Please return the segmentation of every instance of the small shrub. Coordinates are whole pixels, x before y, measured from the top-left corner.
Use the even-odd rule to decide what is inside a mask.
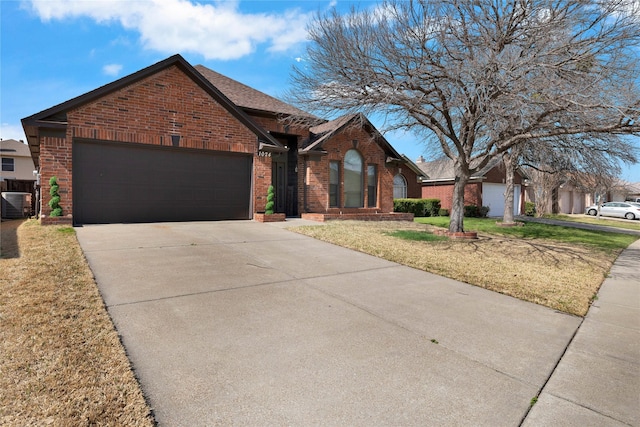
[[[425,205],[423,199],[403,199],[394,199],[394,212],[413,213],[417,217],[425,217]]]
[[[525,215],[528,216],[532,217],[535,216],[536,213],[535,204],[534,202],[525,202]]]
[[[478,207],[475,205],[465,205],[464,208],[464,217],[478,217]]]
[[[402,199],[394,199],[394,212],[413,213],[415,217],[422,217],[437,216],[440,208],[440,199],[426,199],[404,198]]]
[[[51,198],[48,203],[48,204],[51,209],[50,216],[55,217],[62,216],[62,209],[59,204],[60,202],[60,197],[58,192],[59,190],[59,186],[57,183],[57,177],[53,176],[49,179],[50,188],[50,192]]]
[[[438,216],[440,216],[445,217],[450,215],[450,211],[448,209],[442,208],[438,210]]]
[[[489,207],[485,206],[477,207],[479,206],[473,205],[468,205],[464,206],[464,216],[467,217],[483,218],[486,217],[490,209]]]
[[[272,215],[274,212],[274,196],[275,198],[274,192],[274,188],[271,184],[268,188],[267,197],[267,202],[265,208],[265,214],[268,215]]]
[[[440,200],[438,199],[424,199],[425,201],[425,216],[432,217],[438,216],[438,215],[440,208]]]

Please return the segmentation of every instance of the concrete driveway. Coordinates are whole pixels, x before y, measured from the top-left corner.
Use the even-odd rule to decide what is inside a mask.
[[[541,391],[578,327],[582,319],[519,300],[295,234],[278,224],[237,221],[85,226],[76,230],[79,240],[144,391],[161,426],[232,425],[395,425],[463,425],[518,426],[526,415],[532,398]],[[286,226],[305,223],[287,221]]]

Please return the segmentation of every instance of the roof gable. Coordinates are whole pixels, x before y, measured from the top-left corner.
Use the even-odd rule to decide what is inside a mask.
[[[351,127],[355,127],[364,128],[382,148],[385,152],[389,161],[398,161],[404,164],[404,159],[391,145],[364,115],[360,113],[346,115],[310,128],[309,130],[311,135],[309,139],[304,143],[300,152],[304,154],[321,153],[323,152],[322,146],[335,135]]]
[[[11,139],[6,140],[0,140],[0,155],[4,157],[30,157],[30,152],[28,146],[21,141]]]
[[[174,55],[164,60],[101,87],[23,119],[22,124],[25,131],[34,162],[38,163],[36,159],[39,153],[39,141],[38,136],[40,129],[64,129],[67,124],[66,112],[82,106],[144,79],[170,67],[174,66],[178,68],[257,136],[264,148],[270,147],[277,150],[287,150],[264,129],[253,121],[248,115],[228,98],[208,80],[204,77],[180,55]]]

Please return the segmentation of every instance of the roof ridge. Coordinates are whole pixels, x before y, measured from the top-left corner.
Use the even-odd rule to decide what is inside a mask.
[[[201,64],[199,64],[193,67],[199,72],[212,84],[235,104],[243,109],[263,111],[276,114],[283,114],[291,116],[296,116],[318,118],[314,115],[302,110],[275,97],[209,68]]]

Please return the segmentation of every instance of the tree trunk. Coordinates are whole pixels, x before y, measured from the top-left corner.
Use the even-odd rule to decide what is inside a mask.
[[[508,224],[514,223],[514,175],[515,175],[513,158],[510,152],[505,152],[503,155],[503,162],[505,169],[505,182],[504,205],[503,223]]]
[[[453,197],[450,215],[449,231],[453,233],[456,232],[464,232],[463,217],[464,219],[464,198],[465,188],[469,178],[469,174],[468,170],[465,171],[462,167],[457,164],[455,166],[455,173],[456,175],[453,192]]]

